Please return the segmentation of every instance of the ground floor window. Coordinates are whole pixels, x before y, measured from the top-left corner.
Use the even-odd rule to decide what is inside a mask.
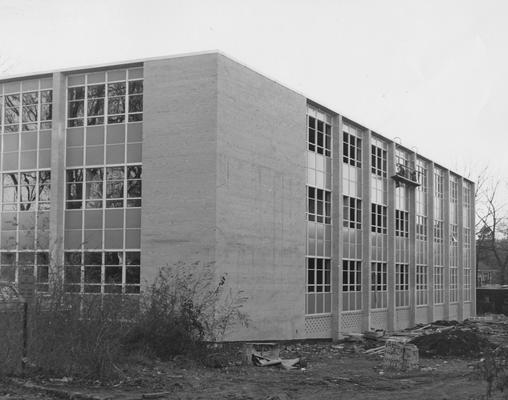
[[[449,270],[449,299],[450,303],[453,303],[458,302],[458,271],[457,267],[450,267]]]
[[[396,264],[395,277],[396,304],[397,307],[409,306],[409,268],[408,264]]]
[[[343,260],[342,269],[342,278],[343,276],[342,285],[342,301],[343,299],[342,307],[343,311],[362,310],[362,297],[361,284],[362,286],[361,278],[361,261],[355,260]]]
[[[471,279],[472,275],[471,270],[470,268],[464,268],[464,301],[471,301],[472,297],[471,291],[472,289],[472,283]]]
[[[386,262],[371,262],[371,309],[387,308],[387,266]]]
[[[307,283],[306,306],[306,314],[312,314],[327,313],[331,312],[331,280],[330,259],[322,258],[317,258],[307,257]]]
[[[416,265],[416,305],[428,305],[428,267],[425,265]]]
[[[444,302],[444,267],[440,266],[434,266],[434,304],[443,304]]]

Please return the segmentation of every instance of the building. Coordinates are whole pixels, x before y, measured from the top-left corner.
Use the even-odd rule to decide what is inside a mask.
[[[66,290],[77,293],[100,294],[123,293],[137,295],[141,283],[153,281],[159,267],[178,262],[214,262],[218,274],[227,273],[228,285],[249,297],[245,310],[251,321],[250,327],[233,332],[228,338],[238,340],[336,338],[344,333],[379,328],[392,330],[441,319],[463,319],[475,314],[474,286],[473,183],[420,155],[218,53],[212,52],[6,78],[0,81],[1,127],[1,279],[20,280],[20,265],[32,267],[38,290],[46,291],[51,265],[63,265]]]

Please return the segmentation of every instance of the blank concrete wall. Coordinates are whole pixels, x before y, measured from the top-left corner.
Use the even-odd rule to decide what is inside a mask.
[[[248,329],[240,329],[230,334],[230,339],[246,340],[253,339],[294,339],[304,337],[305,288],[306,132],[306,99],[284,87],[223,56],[218,57],[218,71],[217,209],[216,258],[218,272],[227,273],[227,280],[234,289],[242,290],[248,301],[244,309],[252,321]]]
[[[217,55],[211,54],[191,57],[182,57],[144,63],[143,185],[142,224],[142,281],[152,281],[160,266],[182,262],[190,263],[195,261],[208,262],[214,261],[215,235],[215,213],[217,95]]]

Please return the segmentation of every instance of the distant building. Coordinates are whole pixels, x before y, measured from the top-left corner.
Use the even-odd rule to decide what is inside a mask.
[[[33,265],[38,291],[47,290],[49,270],[55,265],[64,265],[65,290],[86,295],[138,294],[142,282],[152,282],[159,266],[180,262],[214,262],[218,274],[227,273],[227,284],[249,297],[245,309],[252,323],[230,335],[232,340],[335,338],[343,333],[378,328],[393,330],[441,319],[463,319],[475,314],[473,183],[422,156],[220,54],[208,53],[146,60],[9,78],[0,81],[1,133],[1,280],[17,280],[19,265]]]

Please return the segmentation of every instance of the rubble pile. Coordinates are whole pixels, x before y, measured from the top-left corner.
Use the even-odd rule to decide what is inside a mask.
[[[417,346],[422,356],[446,356],[469,357],[476,357],[482,355],[485,350],[492,346],[489,341],[481,336],[473,330],[454,327],[454,328],[415,337],[409,342]]]

